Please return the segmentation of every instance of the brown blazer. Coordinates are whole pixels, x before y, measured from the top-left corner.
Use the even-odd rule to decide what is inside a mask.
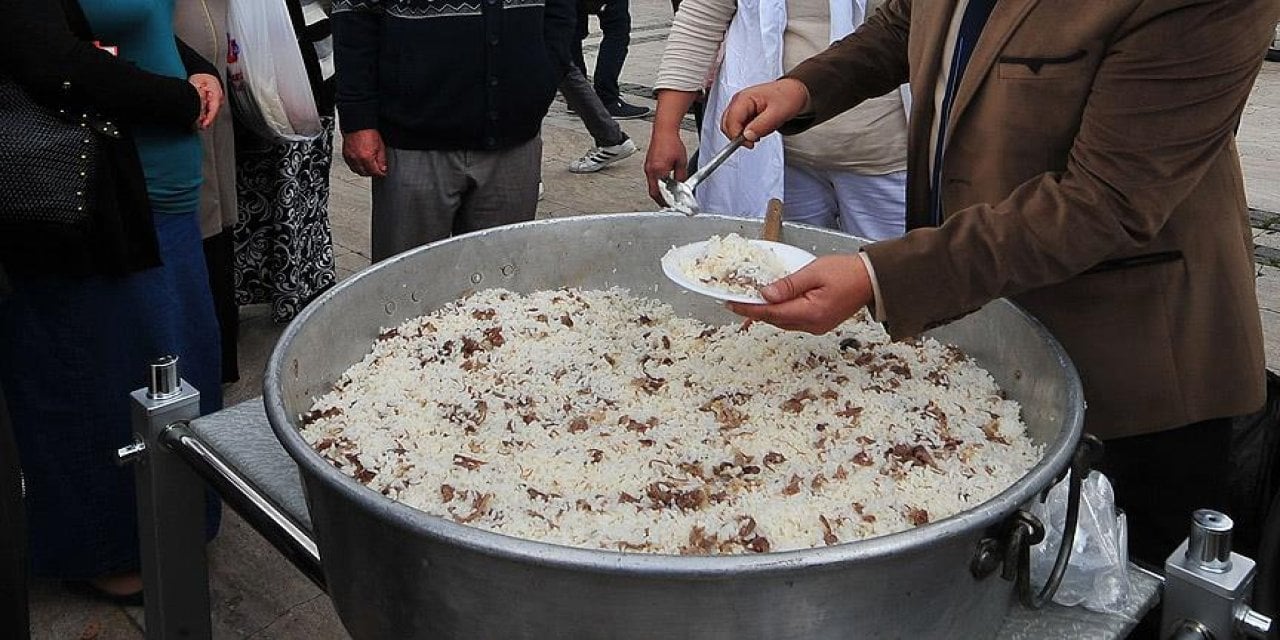
[[[1254,284],[1251,234],[1233,133],[1280,11],[1279,0],[999,0],[965,71],[951,114],[942,182],[945,224],[930,228],[928,149],[942,49],[956,0],[891,0],[858,31],[789,73],[809,87],[813,117],[800,125],[821,122],[867,98],[880,95],[909,80],[915,96],[909,135],[908,235],[866,247],[878,279],[887,328],[897,338],[911,336],[975,310],[994,298],[1010,297],[1039,318],[1064,345],[1081,373],[1088,405],[1086,428],[1106,438],[1145,433],[1254,410],[1264,401],[1264,355]]]

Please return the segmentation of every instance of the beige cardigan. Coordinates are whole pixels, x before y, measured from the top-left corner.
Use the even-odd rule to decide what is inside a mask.
[[[234,226],[238,218],[235,178],[234,140],[230,105],[225,102],[213,125],[200,133],[204,152],[203,183],[200,195],[200,223],[203,237],[208,238]],[[175,32],[176,36],[216,66],[225,83],[227,32],[226,28],[227,0],[177,0],[175,11]]]

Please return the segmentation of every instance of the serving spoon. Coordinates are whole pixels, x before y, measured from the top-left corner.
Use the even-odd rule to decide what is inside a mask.
[[[672,210],[678,211],[690,216],[697,214],[699,210],[699,206],[693,190],[722,164],[728,157],[745,143],[746,139],[744,135],[739,135],[694,173],[683,182],[677,181],[671,176],[664,176],[658,181],[659,192],[667,206]]]

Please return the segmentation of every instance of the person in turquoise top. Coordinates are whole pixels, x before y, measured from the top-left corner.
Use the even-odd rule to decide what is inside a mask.
[[[188,74],[179,55],[172,27],[174,0],[81,0],[80,4],[96,37],[103,43],[116,47],[118,57],[154,74],[185,79]],[[202,167],[201,142],[194,131],[176,131],[161,125],[140,123],[133,132],[145,177],[153,214],[185,214],[197,210]]]
[[[0,379],[25,477],[30,567],[33,575],[63,579],[76,589],[124,603],[140,603],[140,556],[132,471],[111,464],[112,451],[131,440],[129,391],[144,386],[147,363],[163,355],[179,356],[181,375],[201,391],[201,410],[208,413],[221,407],[219,342],[197,220],[202,151],[196,130],[209,125],[222,103],[217,77],[192,69],[212,70],[173,39],[173,0],[0,0],[0,37],[8,47],[0,71],[37,97],[67,93],[79,104],[118,123],[127,137],[98,168],[105,178],[94,210],[106,230],[100,244],[126,238],[117,244],[140,257],[84,273],[61,272],[51,265],[0,254],[0,264],[10,275],[12,292],[0,300]],[[211,501],[211,532],[217,529],[217,501]]]

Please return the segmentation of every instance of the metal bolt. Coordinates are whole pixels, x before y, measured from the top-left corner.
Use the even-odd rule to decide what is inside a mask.
[[[393,301],[389,301],[384,305],[384,309],[385,313],[389,315],[393,314],[397,307],[396,303]]]
[[[149,379],[148,397],[155,400],[163,400],[175,397],[181,393],[181,385],[178,373],[178,356],[164,356],[150,363],[149,370],[150,374]]]
[[[1272,623],[1272,618],[1257,612],[1242,604],[1236,613],[1236,626],[1245,636],[1262,640],[1268,637]]]
[[[993,538],[984,538],[978,544],[978,548],[971,562],[970,569],[972,575],[978,579],[983,579],[995,572],[1000,566],[1002,555],[999,542]]]
[[[1193,521],[1186,554],[1186,558],[1190,563],[1203,570],[1214,573],[1224,573],[1231,568],[1231,555],[1233,522],[1230,517],[1220,512],[1208,509],[1201,509],[1193,512]]]
[[[123,466],[137,462],[145,461],[144,455],[147,448],[146,443],[135,433],[133,443],[119,448],[116,453],[116,465]]]
[[[513,264],[504,265],[501,269],[501,272],[503,276],[509,277],[513,275],[517,272],[517,267]]]
[[[483,279],[483,275],[477,271],[470,276],[470,281],[474,284],[479,284]]]

